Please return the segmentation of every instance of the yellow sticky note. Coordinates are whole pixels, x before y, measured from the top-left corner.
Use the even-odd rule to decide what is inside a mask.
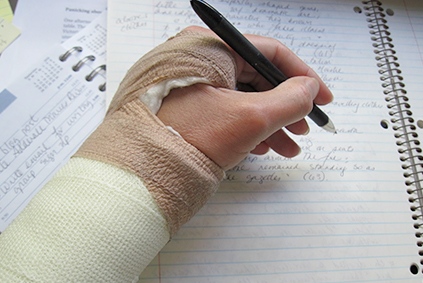
[[[10,23],[12,22],[13,16],[13,12],[10,5],[9,0],[0,0],[0,17],[1,17]]]
[[[4,49],[12,43],[20,34],[21,33],[19,29],[4,19],[0,17],[0,53],[2,53]]]

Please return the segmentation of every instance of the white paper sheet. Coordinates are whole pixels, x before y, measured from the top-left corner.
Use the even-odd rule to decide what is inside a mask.
[[[335,94],[335,102],[322,108],[331,117],[338,131],[337,135],[326,133],[310,122],[311,130],[310,135],[296,138],[302,148],[302,152],[297,158],[287,159],[272,153],[262,156],[250,156],[227,174],[227,179],[213,198],[189,223],[185,225],[143,273],[140,282],[342,282],[421,282],[421,264],[410,204],[391,119],[383,91],[366,14],[362,1],[258,1],[254,0],[230,1],[209,0],[212,4],[243,32],[273,37],[283,42],[316,70]],[[128,1],[109,0],[108,31],[108,72],[109,92],[113,92],[129,67],[146,52],[186,26],[193,24],[204,26],[187,1]],[[383,1],[383,7],[395,10],[395,21],[387,17],[388,23],[396,23],[404,38],[399,37],[404,45],[415,39],[407,35],[411,29],[409,18],[402,1]],[[415,266],[420,272],[415,276],[410,271],[410,266]],[[387,121],[388,129],[381,128],[381,121]],[[414,77],[410,76],[410,82],[419,83]],[[414,101],[419,108],[421,101]]]
[[[106,8],[107,0],[92,0],[88,1],[78,0],[65,0],[61,1],[49,0],[19,0],[15,12],[13,24],[19,28],[22,32],[21,36],[10,45],[6,51],[4,51],[0,57],[0,89],[5,88],[14,78],[37,60],[39,56],[56,44],[60,44],[83,28],[94,19],[100,15]]]
[[[99,86],[105,83],[105,71],[100,71],[90,82],[85,78],[97,67],[106,64],[106,14],[103,13],[83,30],[62,44],[57,44],[42,56],[38,56],[38,61],[27,68],[16,80],[0,93],[0,232],[9,224],[59,168],[64,164],[102,120],[105,113],[105,92],[99,90]],[[86,61],[78,71],[74,71],[73,66],[88,55],[93,55],[93,60]],[[74,52],[64,61],[59,60],[60,56],[76,46],[83,50]]]

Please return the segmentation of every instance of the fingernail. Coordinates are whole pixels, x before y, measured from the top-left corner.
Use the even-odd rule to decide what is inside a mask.
[[[296,155],[297,156],[301,154],[302,152],[302,150],[299,146],[298,151]]]
[[[310,128],[308,128],[305,133],[303,133],[304,136],[308,135],[310,132]]]
[[[311,93],[313,93],[317,94],[319,90],[320,86],[319,87],[319,83],[316,78],[308,77],[306,81],[307,82],[305,82]]]

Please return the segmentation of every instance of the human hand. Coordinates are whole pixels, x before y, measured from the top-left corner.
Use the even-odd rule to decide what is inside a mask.
[[[284,132],[283,127],[295,134],[306,134],[309,130],[307,123],[304,118],[311,110],[314,103],[321,105],[329,103],[333,98],[331,92],[314,71],[285,46],[275,39],[251,35],[247,35],[248,39],[285,74],[291,78],[274,88],[237,54],[232,51],[237,65],[237,81],[249,85],[259,92],[245,92],[215,87],[204,84],[197,84],[182,88],[173,89],[165,99],[157,115],[163,123],[173,128],[188,142],[195,146],[225,170],[230,169],[244,159],[250,152],[256,154],[264,154],[271,148],[276,152],[287,157],[293,157],[300,152],[299,146]],[[188,30],[198,31],[217,37],[212,31],[198,27],[189,27]]]

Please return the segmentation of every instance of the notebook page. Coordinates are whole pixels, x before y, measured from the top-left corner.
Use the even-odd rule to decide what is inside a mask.
[[[153,1],[139,1],[132,0],[124,2],[116,1],[108,1],[108,39],[107,47],[108,53],[107,62],[108,68],[107,77],[108,87],[106,91],[107,95],[107,105],[109,104],[121,81],[130,67],[144,54],[157,45],[154,38],[154,5]]]
[[[4,230],[35,195],[61,166],[65,164],[82,143],[101,122],[105,113],[105,97],[104,92],[99,91],[98,86],[105,82],[105,72],[99,72],[91,81],[87,81],[86,76],[96,67],[106,63],[106,15],[102,14],[85,29],[61,45],[56,45],[43,56],[39,57],[39,61],[27,69],[20,78],[0,92],[0,170],[0,232]],[[58,58],[74,46],[82,47],[81,53],[75,52],[68,57],[63,63]],[[72,71],[74,66],[87,55],[95,55],[94,61],[88,61],[77,71]]]
[[[155,46],[162,43],[167,39],[189,25],[194,25],[205,26],[191,8],[189,1],[177,0],[179,1],[142,1],[130,0],[126,1],[108,0],[108,44],[107,48],[108,52],[107,63],[108,67],[107,78],[108,85],[107,94],[107,101],[110,102],[121,81],[130,67],[141,57]],[[210,3],[223,12],[230,12],[229,7],[221,1],[212,1]]]
[[[334,121],[338,131],[336,135],[325,132],[310,122],[311,134],[296,138],[303,151],[297,158],[287,159],[272,153],[262,156],[248,156],[242,163],[227,174],[227,178],[217,193],[199,213],[185,225],[143,273],[139,282],[373,282],[378,281],[421,282],[420,259],[410,205],[392,129],[388,122],[388,129],[381,128],[380,122],[390,118],[380,83],[365,13],[355,13],[353,9],[363,4],[359,1],[215,1],[209,1],[242,31],[274,37],[283,42],[314,68],[336,94],[332,105],[321,107]],[[121,3],[111,0],[109,17],[108,74],[118,82],[132,63],[145,52],[188,24],[202,24],[191,11],[188,1],[154,1],[139,3],[132,1]],[[134,30],[120,33],[122,22],[129,22]],[[418,269],[419,275],[413,275],[410,271],[411,265]]]

